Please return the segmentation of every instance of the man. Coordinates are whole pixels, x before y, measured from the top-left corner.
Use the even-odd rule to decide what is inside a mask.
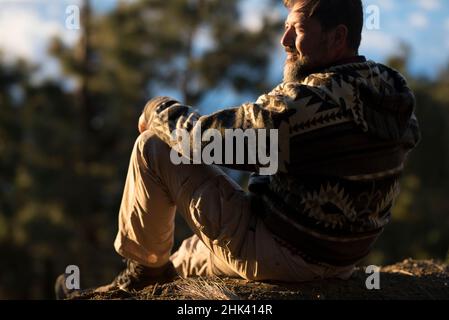
[[[139,126],[141,133],[133,150],[119,216],[119,230],[115,243],[116,252],[129,260],[126,268],[110,285],[97,289],[102,291],[118,288],[125,290],[139,289],[153,283],[171,281],[178,275],[185,277],[199,275],[235,276],[251,280],[274,280],[296,282],[335,277],[346,280],[352,274],[355,264],[366,256],[389,220],[393,203],[399,192],[399,179],[408,153],[419,140],[418,123],[413,113],[414,98],[403,77],[394,70],[358,55],[363,23],[362,0],[283,0],[289,12],[281,42],[287,54],[284,70],[284,81],[270,93],[263,95],[255,102],[205,116],[171,98],[159,97],[149,102]],[[181,127],[192,135],[197,130],[216,129],[221,132],[227,129],[276,129],[279,133],[279,171],[273,176],[252,175],[247,194],[217,167],[212,165],[172,164],[169,148],[176,146],[170,133]],[[194,232],[194,236],[184,241],[179,250],[171,255],[175,211],[180,213]],[[259,164],[233,167],[258,172]]]

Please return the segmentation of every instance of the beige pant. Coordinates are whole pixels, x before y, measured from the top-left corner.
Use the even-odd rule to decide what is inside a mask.
[[[204,165],[174,165],[170,160],[170,148],[154,135],[147,131],[137,138],[132,154],[119,215],[119,230],[115,242],[115,248],[120,255],[151,267],[161,266],[171,260],[180,274],[185,277],[192,276],[235,276],[250,280],[272,280],[296,282],[333,277],[347,278],[353,273],[353,266],[340,268],[310,264],[275,241],[258,216],[251,212],[249,196],[239,186],[217,167]],[[195,235],[183,242],[179,250],[170,256],[173,243],[175,211],[181,213]]]

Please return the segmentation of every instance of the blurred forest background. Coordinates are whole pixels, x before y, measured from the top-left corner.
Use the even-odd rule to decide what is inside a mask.
[[[42,67],[22,59],[7,62],[0,56],[0,298],[53,298],[53,282],[69,263],[80,266],[82,288],[108,282],[122,266],[120,257],[113,251],[113,242],[117,228],[117,216],[130,153],[137,134],[137,119],[146,101],[153,96],[172,92],[185,102],[195,106],[203,106],[201,111],[209,112],[229,106],[228,102],[242,103],[255,98],[275,85],[280,80],[282,67],[273,57],[283,26],[283,16],[266,14],[258,30],[250,30],[238,22],[240,0],[160,0],[122,2],[105,13],[96,13],[85,0],[81,10],[81,33],[73,47],[54,37],[47,51],[60,62],[62,79],[41,78],[37,81],[35,76]],[[385,61],[406,75],[417,96],[417,111],[424,139],[410,158],[402,183],[402,193],[394,210],[393,220],[380,239],[373,252],[364,263],[388,264],[409,257],[418,259],[435,258],[449,263],[449,63],[433,77],[410,74],[409,61],[414,52],[405,44]],[[191,233],[180,219],[176,234],[176,245]],[[234,172],[233,176],[244,184],[245,176]],[[212,41],[199,41],[205,32]],[[273,6],[279,7],[279,1],[273,1]],[[273,78],[273,70],[279,74]]]

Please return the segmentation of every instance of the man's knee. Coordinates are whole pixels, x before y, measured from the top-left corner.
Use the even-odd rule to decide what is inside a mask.
[[[157,136],[157,135],[149,130],[147,130],[140,134],[136,140],[136,144],[139,150],[143,151],[144,150],[150,147],[153,147],[159,144],[159,142],[163,144],[163,143]]]
[[[168,145],[167,145],[154,133],[149,130],[142,132],[136,140],[135,146],[136,150],[141,156],[148,165],[155,162],[156,159],[161,159],[162,157],[164,161],[169,160],[170,149]]]

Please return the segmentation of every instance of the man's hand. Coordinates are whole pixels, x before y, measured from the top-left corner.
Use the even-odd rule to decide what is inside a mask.
[[[143,110],[138,122],[138,129],[140,133],[142,133],[148,129],[154,115],[154,110],[161,104],[172,100],[171,98],[164,96],[159,96],[161,97],[156,97],[148,101]]]

